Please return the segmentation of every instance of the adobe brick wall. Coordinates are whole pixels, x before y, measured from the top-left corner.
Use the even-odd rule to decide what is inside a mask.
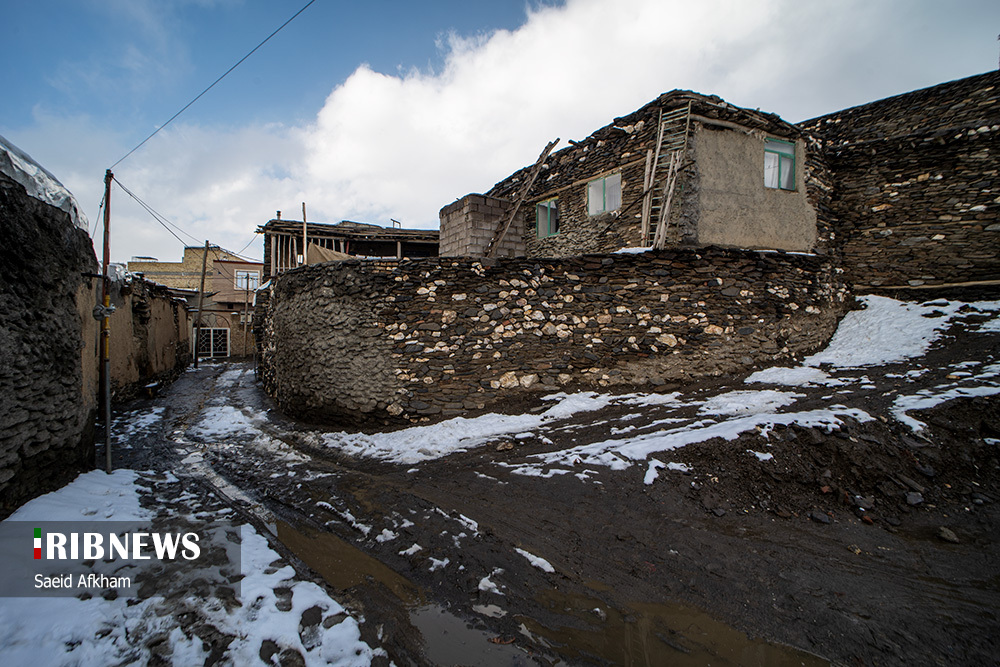
[[[890,286],[920,286],[1000,279],[1000,72],[991,72],[841,111],[800,124],[803,128],[821,138],[826,160],[835,177],[831,205],[847,280],[862,290]]]
[[[812,351],[829,339],[844,308],[845,293],[828,261],[820,256],[704,248],[558,259],[503,259],[490,263],[469,259],[436,259],[395,262],[342,262],[308,266],[285,273],[273,284],[257,323],[265,389],[287,413],[310,420],[344,424],[374,425],[450,417],[570,387],[663,387],[668,383],[738,372]]]

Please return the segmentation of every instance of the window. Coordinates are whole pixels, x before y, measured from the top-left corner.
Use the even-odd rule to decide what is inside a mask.
[[[616,173],[595,180],[588,183],[588,215],[592,216],[619,209],[621,205],[621,173]]]
[[[540,203],[536,206],[536,230],[537,238],[544,238],[549,236],[556,235],[559,231],[559,218],[556,198]]]
[[[235,288],[241,290],[257,290],[259,283],[259,271],[241,270],[235,270]]]
[[[788,190],[795,190],[795,143],[774,139],[765,139],[764,166],[764,187]]]

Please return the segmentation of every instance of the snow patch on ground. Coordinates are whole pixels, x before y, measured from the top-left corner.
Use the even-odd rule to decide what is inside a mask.
[[[546,560],[540,557],[534,555],[529,552],[515,547],[516,552],[528,560],[531,565],[539,569],[548,573],[554,573],[555,571],[552,565]]]
[[[583,392],[571,395],[561,393],[547,396],[543,400],[555,401],[554,406],[539,414],[508,415],[492,413],[473,418],[459,417],[429,425],[413,427],[392,432],[369,435],[361,433],[334,433],[320,435],[324,446],[337,449],[348,455],[376,458],[403,464],[413,464],[438,458],[478,446],[500,436],[529,432],[541,426],[582,412],[598,410],[610,404],[616,397],[592,392]]]

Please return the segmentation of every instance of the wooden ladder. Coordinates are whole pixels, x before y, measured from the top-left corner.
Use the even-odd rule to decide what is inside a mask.
[[[671,204],[678,173],[682,165],[686,152],[690,127],[691,101],[684,107],[667,112],[661,109],[658,125],[656,149],[647,151],[641,224],[642,241],[643,245],[649,243],[652,220],[656,220],[656,229],[652,241],[653,248],[664,248],[666,243],[666,233],[669,222]]]

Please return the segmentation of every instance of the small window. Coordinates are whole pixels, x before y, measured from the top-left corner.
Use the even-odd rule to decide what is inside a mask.
[[[257,290],[259,283],[259,271],[239,270],[235,270],[235,288],[241,290]]]
[[[537,238],[543,238],[557,234],[559,230],[559,217],[557,203],[557,199],[554,199],[539,203],[536,207],[536,230]]]
[[[621,205],[621,173],[616,173],[595,180],[588,183],[588,214],[592,216],[607,212],[618,210]]]
[[[774,139],[765,139],[764,166],[764,186],[770,188],[789,190],[795,190],[795,143]]]

